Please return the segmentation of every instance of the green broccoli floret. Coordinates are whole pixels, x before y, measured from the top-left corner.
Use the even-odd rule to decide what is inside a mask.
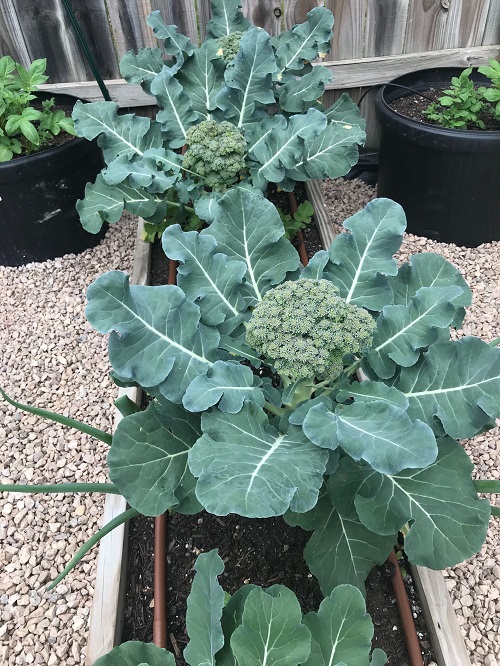
[[[217,41],[219,48],[217,54],[218,55],[223,58],[226,63],[230,63],[235,58],[239,51],[241,39],[244,33],[240,31],[237,31],[225,36],[218,38]]]
[[[246,143],[242,133],[233,125],[229,122],[225,121],[218,123],[213,120],[206,120],[187,130],[187,142],[188,146],[183,159],[183,167],[203,177],[207,185],[215,189],[224,189],[225,186],[235,182],[237,174],[245,168],[245,159]]]
[[[328,279],[312,280],[303,279],[296,281],[288,281],[268,291],[254,310],[247,327],[246,338],[249,345],[260,353],[272,359],[276,370],[280,375],[293,382],[304,379],[335,380],[342,372],[344,354],[356,354],[371,343],[375,326],[374,320],[366,310],[348,303],[339,296],[339,291]]]

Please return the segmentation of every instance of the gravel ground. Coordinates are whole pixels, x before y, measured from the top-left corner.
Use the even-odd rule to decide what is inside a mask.
[[[0,268],[0,385],[15,399],[53,410],[110,431],[112,423],[112,405],[115,388],[108,376],[107,345],[105,337],[93,331],[84,318],[85,289],[94,279],[107,270],[120,269],[131,271],[137,222],[129,218],[110,230],[101,245],[81,254],[18,268]],[[44,590],[83,543],[100,528],[104,495],[25,495],[18,493],[0,494],[0,666],[35,664],[43,666],[71,666],[84,663],[86,642],[95,575],[96,547],[52,593]],[[107,480],[106,445],[70,429],[18,411],[0,399],[0,483],[103,482]]]
[[[474,666],[500,666],[500,519],[491,519],[486,542],[480,553],[466,562],[443,572],[471,659]],[[434,252],[440,254],[460,269],[473,292],[473,301],[462,326],[453,336],[474,335],[490,341],[500,336],[500,242],[492,242],[472,249],[436,242],[407,233],[399,257],[406,261],[409,255],[424,252]],[[358,180],[348,181],[326,181],[324,188],[325,202],[334,225],[342,224],[346,217],[357,211],[375,196],[375,189]],[[500,479],[500,427],[463,442],[465,448],[475,466],[475,477]],[[490,495],[490,501],[495,502],[495,497]]]

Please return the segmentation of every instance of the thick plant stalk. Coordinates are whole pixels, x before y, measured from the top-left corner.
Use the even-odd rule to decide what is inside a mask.
[[[308,263],[308,258],[305,246],[304,241],[303,235],[301,230],[298,230],[297,236],[299,241],[299,245],[298,250],[301,262],[305,267]],[[292,215],[296,213],[298,209],[297,201],[293,192],[288,192],[288,196],[290,208]]]

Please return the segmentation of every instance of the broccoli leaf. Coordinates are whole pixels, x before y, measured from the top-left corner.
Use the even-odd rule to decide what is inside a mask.
[[[126,184],[134,188],[146,187],[149,193],[163,193],[174,185],[179,176],[180,170],[174,161],[176,157],[175,153],[161,149],[147,149],[141,157],[135,156],[131,159],[123,154],[110,163],[108,167],[102,171],[102,175],[107,185],[117,185],[128,179]],[[167,173],[175,169],[174,173]],[[168,152],[172,157],[168,158]],[[165,171],[161,166],[166,167]]]
[[[281,80],[287,70],[302,70],[306,61],[310,62],[316,59],[320,54],[324,55],[329,52],[331,47],[330,43],[334,21],[332,13],[324,7],[315,7],[308,14],[305,22],[295,26],[290,31],[282,33],[274,39],[274,45],[276,49],[276,57],[278,64],[277,80]]]
[[[144,84],[144,89],[151,95],[149,85],[154,78],[162,69],[166,65],[161,49],[148,47],[139,49],[137,54],[132,51],[128,51],[121,59],[119,64],[122,77],[129,83],[138,84],[136,83]]]
[[[217,250],[233,258],[243,260],[247,266],[246,277],[247,283],[244,292],[249,307],[262,299],[263,294],[273,286],[283,281],[290,272],[294,271],[299,267],[300,261],[298,254],[291,243],[284,239],[284,228],[276,208],[268,200],[252,191],[236,187],[227,192],[218,202],[218,215],[209,227],[201,232],[201,236],[208,235],[213,236],[217,243]]]
[[[88,183],[85,187],[85,196],[83,200],[78,200],[76,206],[82,226],[91,233],[98,233],[104,222],[113,223],[120,221],[124,208],[136,215],[147,218],[154,214],[158,206],[158,201],[142,187],[130,187],[124,183],[113,185],[108,185],[100,173],[94,184]]]
[[[247,270],[246,263],[217,252],[216,241],[210,234],[202,235],[196,232],[182,232],[180,225],[172,225],[165,230],[162,237],[162,243],[165,253],[169,258],[180,262],[177,273],[177,284],[191,301],[196,302],[200,309],[202,322],[208,325],[216,326],[221,325],[220,330],[225,333],[230,333],[242,321],[241,313],[246,310],[246,304],[241,294],[241,286]]]
[[[132,380],[145,387],[158,386],[162,395],[173,402],[179,403],[190,382],[200,374],[206,372],[216,359],[219,334],[217,330],[200,324],[200,312],[198,307],[187,299],[181,289],[172,285],[153,287],[129,285],[129,276],[119,271],[111,271],[101,276],[90,285],[87,292],[88,303],[86,314],[89,324],[102,333],[110,333],[108,352],[110,361],[115,372],[126,381]]]
[[[222,615],[222,626],[225,642],[224,647],[216,654],[216,662],[217,666],[238,666],[230,646],[230,639],[235,629],[241,624],[243,615],[244,606],[249,593],[257,587],[252,584],[248,584],[241,587],[234,593],[224,607]]]
[[[414,365],[419,359],[422,350],[438,340],[440,328],[448,328],[457,313],[453,301],[463,293],[460,286],[449,286],[447,287],[421,287],[411,299],[408,305],[386,305],[377,319],[377,328],[374,334],[372,347],[365,358],[378,377],[389,379],[395,374],[398,366],[407,367]]]
[[[178,405],[163,400],[150,403],[146,410],[136,413],[121,420],[113,437],[111,448],[108,455],[108,461],[110,478],[130,505],[144,515],[157,516],[180,504],[194,487],[196,482],[187,465],[187,456],[191,447],[201,435],[200,417],[190,413]]]
[[[186,142],[187,129],[198,120],[198,115],[192,107],[190,98],[179,82],[175,79],[173,73],[165,66],[161,71],[152,81],[150,85],[151,91],[156,97],[160,109],[156,117],[162,128],[164,139],[168,141],[171,148],[181,148]]]
[[[282,110],[292,113],[299,113],[306,112],[313,102],[322,96],[325,88],[325,84],[331,81],[332,75],[328,69],[321,67],[315,67],[311,72],[297,79],[293,78],[280,88],[278,94],[279,102]]]
[[[192,108],[198,115],[199,120],[207,119],[216,105],[215,98],[224,83],[224,65],[221,59],[216,58],[217,46],[216,42],[209,40],[204,43],[183,65],[178,74],[177,79],[189,97]]]
[[[352,100],[347,93],[343,93],[328,109],[324,110],[325,115],[330,123],[339,123],[344,124],[357,125],[364,131],[366,127],[366,121],[361,115],[359,108]]]
[[[192,449],[189,456],[189,467],[198,480],[196,493],[199,500],[208,511],[217,515],[237,514],[248,517],[268,517],[283,514],[289,507],[297,511],[307,511],[315,505],[323,479],[328,453],[315,446],[307,439],[300,428],[292,425],[287,434],[280,433],[269,424],[268,417],[260,407],[252,402],[245,404],[238,414],[227,414],[216,409],[202,416],[202,429],[204,433]]]
[[[158,648],[156,645],[135,641],[129,641],[114,648],[108,653],[97,660],[92,666],[175,666],[175,660],[174,655],[162,648]]]
[[[409,261],[400,267],[396,276],[388,278],[394,293],[394,305],[409,305],[412,298],[421,287],[439,287],[458,286],[462,289],[462,293],[452,300],[457,310],[456,315],[451,325],[457,329],[461,324],[465,315],[465,307],[470,305],[472,301],[472,293],[467,283],[457,268],[441,256],[433,253],[423,253],[412,256]]]
[[[251,401],[260,406],[264,406],[264,395],[259,387],[261,382],[259,378],[255,377],[251,369],[233,361],[226,362],[217,360],[208,371],[206,375],[200,375],[192,381],[183,397],[183,404],[190,412],[199,412],[204,411],[218,403],[218,407],[221,411],[233,414],[241,410],[245,402]]]
[[[359,666],[368,666],[369,655],[371,650],[371,641],[374,633],[372,620],[366,611],[365,602],[362,593],[355,587],[348,585],[340,585],[334,589],[332,593],[321,602],[318,612],[311,612],[304,616],[303,622],[308,628],[312,635],[311,654],[303,666],[339,666],[344,663]]]
[[[384,401],[397,407],[403,410],[407,410],[409,402],[405,395],[393,387],[389,387],[381,382],[370,381],[366,380],[359,382],[358,381],[350,382],[346,378],[339,386],[339,390],[335,397],[338,402],[344,402],[350,398],[360,402],[364,402],[376,400],[379,401]]]
[[[162,48],[165,55],[178,58],[184,54],[190,56],[196,50],[196,46],[185,36],[177,32],[177,27],[174,25],[166,25],[161,17],[161,13],[158,9],[150,13],[146,20],[147,24],[151,27],[156,38],[163,40]]]
[[[243,31],[249,28],[250,24],[241,12],[242,0],[211,0],[212,19],[206,24],[208,38],[217,38],[229,35],[234,32]]]
[[[412,419],[419,418],[429,424],[439,436],[444,432],[455,438],[469,438],[482,431],[485,426],[492,426],[494,419],[500,417],[500,349],[491,346],[477,338],[466,337],[456,341],[451,341],[433,344],[417,363],[409,368],[402,368],[399,376],[394,382],[394,386],[404,393],[409,401],[408,413]]]
[[[190,666],[215,665],[214,655],[224,646],[224,638],[221,623],[225,594],[217,579],[218,575],[222,574],[224,570],[224,563],[215,549],[199,555],[194,566],[196,572],[187,601],[186,628],[190,639],[183,653],[184,658]]]
[[[274,585],[267,589],[256,588],[250,591],[246,599],[241,623],[233,632],[231,638],[231,647],[238,664],[245,664],[245,666],[265,666],[272,664],[286,664],[286,666],[297,666],[306,662],[310,651],[311,638],[309,630],[303,625],[300,605],[293,592],[281,585]]]
[[[216,104],[222,110],[224,118],[229,119],[238,127],[242,127],[254,121],[254,112],[257,104],[272,104],[275,100],[272,84],[272,75],[276,70],[276,64],[269,36],[263,29],[251,28],[243,36],[240,43],[240,51],[229,67],[225,69],[224,77],[226,85],[221,89],[216,98]]]
[[[437,447],[434,435],[430,427],[421,421],[412,422],[405,411],[386,402],[373,400],[368,402],[356,402],[352,404],[338,406],[336,413],[330,412],[324,404],[318,404],[309,410],[302,427],[307,437],[318,446],[335,450],[339,446],[355,460],[364,459],[375,469],[383,473],[392,474],[407,468],[422,468],[433,462],[437,454]]]
[[[326,266],[324,275],[334,282],[347,302],[375,311],[381,311],[384,306],[393,303],[393,292],[387,276],[397,274],[397,265],[393,255],[399,249],[406,224],[404,212],[400,205],[388,199],[380,198],[369,202],[366,207],[347,220],[343,226],[352,233],[343,233],[336,237],[330,246],[329,253],[330,260]]]
[[[435,462],[426,468],[419,470],[405,470],[393,476],[379,474],[365,465],[361,466],[346,458],[340,463],[338,479],[338,493],[350,495],[353,488],[356,494],[355,505],[358,516],[364,525],[380,534],[390,534],[409,521],[411,526],[405,538],[405,551],[413,563],[435,569],[442,569],[461,562],[480,550],[486,536],[490,512],[489,501],[478,499],[471,477],[473,466],[467,455],[458,443],[448,438],[439,440],[439,454]]]

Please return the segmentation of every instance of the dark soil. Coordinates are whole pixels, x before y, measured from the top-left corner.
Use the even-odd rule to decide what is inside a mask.
[[[430,88],[429,90],[423,91],[423,95],[413,94],[399,98],[391,102],[389,105],[393,110],[402,115],[417,122],[438,126],[440,125],[436,122],[428,119],[423,113],[431,103],[431,101],[437,101],[439,97],[443,96],[443,89]],[[485,124],[484,130],[474,125],[470,124],[466,129],[479,131],[490,130],[500,130],[500,123],[485,111],[479,116]]]
[[[187,598],[194,575],[194,564],[198,554],[216,548],[225,564],[225,571],[219,578],[220,585],[231,595],[244,584],[251,583],[265,587],[275,584],[283,584],[293,590],[301,605],[303,613],[318,609],[323,597],[316,580],[309,572],[303,557],[303,550],[311,534],[298,527],[289,527],[281,517],[269,519],[249,519],[234,515],[219,517],[203,512],[194,516],[174,514],[169,517],[167,542],[167,595],[169,649],[175,653],[178,666],[186,666],[181,654],[188,641],[185,624]],[[153,613],[154,519],[140,516],[131,521],[129,530],[128,575],[125,606],[125,616],[122,640],[152,641]],[[376,627],[372,647],[381,647],[388,655],[390,664],[396,666],[409,666],[409,658],[390,578],[391,572],[388,567],[374,567],[366,582],[368,610]],[[410,578],[406,577],[405,581],[415,619],[425,665],[433,661],[430,643],[418,601]],[[159,243],[153,244],[151,284],[166,284],[169,264]],[[320,237],[313,223],[303,231],[304,238],[309,258],[322,247]],[[279,205],[283,207],[286,195],[278,192]]]

